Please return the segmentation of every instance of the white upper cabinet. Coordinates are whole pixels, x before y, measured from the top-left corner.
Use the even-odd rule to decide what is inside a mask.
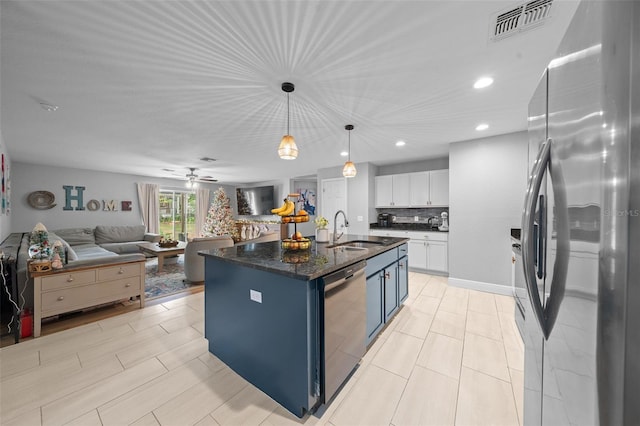
[[[449,180],[448,169],[440,170],[381,176],[376,176],[375,181],[376,196],[375,203],[375,207],[417,207],[448,206],[449,202]]]
[[[375,179],[375,202],[376,207],[405,207],[409,205],[410,192],[409,177],[408,175],[401,174],[399,175],[395,175],[377,176]]]
[[[405,174],[400,174],[398,175],[392,175],[393,179],[393,198],[394,206],[405,206],[409,205],[410,199],[410,185],[409,176]]]
[[[443,170],[429,171],[430,177],[429,187],[430,189],[430,201],[429,205],[434,206],[449,206],[449,172],[448,168]]]
[[[417,172],[409,174],[410,186],[410,206],[417,207],[428,206],[430,201],[430,172]]]
[[[389,175],[385,176],[375,176],[375,203],[376,207],[388,207],[393,206],[393,188],[392,184],[393,180],[393,175]]]

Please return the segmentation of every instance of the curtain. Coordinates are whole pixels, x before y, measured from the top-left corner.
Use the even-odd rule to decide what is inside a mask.
[[[159,233],[159,185],[150,183],[137,183],[137,187],[140,210],[147,233]]]
[[[196,188],[196,202],[195,223],[196,237],[201,237],[203,228],[205,223],[208,211],[209,205],[210,190],[206,188]]]

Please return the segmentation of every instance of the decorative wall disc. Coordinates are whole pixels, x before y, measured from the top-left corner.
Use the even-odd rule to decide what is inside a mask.
[[[28,203],[32,208],[37,209],[43,210],[50,209],[56,206],[55,202],[55,197],[53,193],[48,191],[34,191],[29,194],[27,199]]]

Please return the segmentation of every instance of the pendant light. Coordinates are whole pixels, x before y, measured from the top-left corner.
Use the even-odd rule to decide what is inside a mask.
[[[357,172],[356,168],[354,164],[350,159],[350,133],[355,127],[350,124],[345,126],[345,129],[349,132],[348,147],[348,160],[345,164],[343,168],[343,176],[347,178],[355,177]]]
[[[281,159],[290,160],[296,159],[298,153],[298,149],[295,142],[294,138],[290,134],[290,130],[289,125],[290,120],[289,97],[289,93],[293,92],[295,88],[294,84],[289,82],[284,82],[281,87],[283,91],[287,93],[287,134],[283,136],[278,149],[278,154]]]

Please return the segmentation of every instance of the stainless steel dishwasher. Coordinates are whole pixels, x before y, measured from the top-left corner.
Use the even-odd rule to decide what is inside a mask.
[[[323,353],[323,403],[329,402],[336,392],[351,373],[363,356],[366,349],[366,287],[365,270],[366,262],[362,261],[323,277],[323,334],[324,338]]]

